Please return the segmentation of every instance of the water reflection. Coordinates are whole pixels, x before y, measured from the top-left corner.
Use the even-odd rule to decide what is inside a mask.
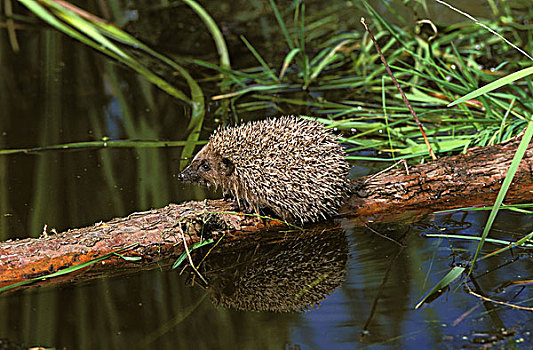
[[[485,213],[455,213],[430,217],[416,225],[398,224],[381,225],[368,223],[364,226],[345,220],[339,222],[343,229],[308,232],[273,232],[247,237],[242,244],[228,241],[212,251],[200,266],[200,272],[208,281],[207,285],[201,284],[195,274],[180,277],[176,270],[163,269],[119,278],[111,278],[58,289],[49,288],[1,296],[0,335],[16,342],[82,349],[105,348],[206,348],[213,349],[256,348],[342,349],[365,348],[433,348],[438,344],[452,348],[477,346],[478,342],[492,342],[501,347],[517,339],[532,340],[529,325],[533,320],[531,313],[482,302],[456,283],[439,298],[419,310],[412,310],[416,301],[450,269],[450,265],[461,262],[467,242],[424,238],[421,234],[444,228],[451,234],[479,234]],[[508,281],[531,278],[531,258],[523,251],[514,250],[502,258],[484,260],[469,285],[478,293],[496,298],[511,294],[510,301],[529,303],[533,295],[524,285],[505,286]],[[502,215],[497,227],[501,235],[509,235],[505,222],[517,218],[516,214]],[[196,259],[203,259],[206,251],[197,253]],[[521,229],[532,229],[530,220]],[[488,244],[487,251],[495,249]]]
[[[255,237],[239,240],[238,244],[232,243],[224,244],[208,254],[200,273],[206,278],[208,283],[204,287],[215,305],[245,311],[279,311],[286,312],[303,311],[316,307],[344,281],[348,250],[347,241],[343,230],[318,227],[311,231],[299,232],[268,232]],[[207,252],[197,252],[196,258],[202,260]]]

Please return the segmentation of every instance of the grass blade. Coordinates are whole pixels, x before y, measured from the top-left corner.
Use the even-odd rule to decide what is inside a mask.
[[[97,22],[95,23],[83,18],[76,13],[66,8],[55,2],[47,0],[43,0],[42,3],[34,0],[18,0],[37,16],[54,28],[75,39],[101,52],[118,61],[123,63],[143,76],[164,91],[173,96],[187,103],[192,103],[191,99],[182,92],[154,73],[148,68],[135,59],[105,37],[97,28],[108,28],[112,26]],[[124,41],[132,37],[127,34],[119,30],[118,28],[114,28],[113,32]],[[61,18],[70,24],[70,26],[58,20],[43,4],[47,6],[57,16]]]
[[[241,35],[241,39],[254,56],[261,65],[265,71],[274,81],[278,81],[278,79],[275,75],[272,70],[257,51],[255,49],[243,35]]]
[[[448,272],[436,285],[421,298],[415,306],[414,309],[420,308],[423,304],[425,302],[431,297],[439,293],[451,283],[455,280],[464,272],[465,268],[458,266],[454,266],[451,271]]]
[[[506,85],[508,85],[517,80],[525,77],[529,75],[533,74],[533,67],[529,67],[513,73],[499,79],[484,86],[469,93],[449,104],[448,103],[448,108],[458,104],[477,97],[492,91]]]
[[[490,213],[484,228],[481,238],[481,240],[478,245],[473,259],[472,259],[468,274],[471,273],[476,262],[485,240],[490,230],[507,192],[511,184],[520,163],[531,141],[533,134],[533,119],[531,119],[528,124],[528,125],[512,161],[507,174],[503,182],[494,204],[493,208]]]
[[[291,38],[280,13],[278,8],[273,0],[269,0],[275,16],[278,23],[287,42],[290,49],[292,50],[296,47],[295,46]]]
[[[68,274],[74,272],[109,258],[113,256],[118,256],[124,258],[120,253],[128,250],[138,245],[139,244],[135,243],[130,245],[116,251],[101,256],[86,262],[63,269],[47,275],[16,283],[6,286],[0,288],[0,293],[10,289],[33,283],[39,281],[56,277]],[[126,260],[139,260],[134,258],[129,258]]]
[[[532,240],[533,236],[533,232],[531,232],[517,241],[515,242],[510,242],[507,246],[492,252],[482,257],[480,260],[488,258],[494,255],[496,255],[513,248],[518,247],[527,247],[531,248],[531,244],[527,243]]]
[[[207,27],[211,34],[215,42],[216,47],[220,57],[220,66],[226,69],[231,69],[229,55],[226,43],[222,34],[216,23],[210,15],[198,3],[193,0],[183,0],[186,4],[190,6],[198,15],[202,20]]]
[[[214,239],[211,238],[200,242],[195,243],[190,249],[190,252],[203,246],[208,245],[214,242]],[[176,269],[187,257],[187,253],[185,252],[180,255],[180,256],[174,263],[172,266],[172,269]]]
[[[290,51],[285,58],[280,73],[278,80],[281,81],[283,78],[287,70],[295,56],[301,51],[299,48],[295,48]]]
[[[95,141],[77,142],[30,148],[14,149],[0,149],[0,156],[14,154],[28,154],[51,151],[64,151],[109,148],[152,148],[175,147],[182,147],[186,145],[186,141],[159,141],[137,140],[103,140],[101,141]],[[208,141],[201,141],[197,144],[204,144]]]
[[[305,83],[303,88],[306,89],[313,80],[320,74],[323,69],[335,59],[335,56],[340,49],[346,45],[355,41],[351,39],[348,39],[343,41],[330,50],[330,51],[320,62],[313,70],[307,82]]]

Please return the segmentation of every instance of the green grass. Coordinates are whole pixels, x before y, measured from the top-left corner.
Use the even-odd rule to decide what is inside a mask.
[[[219,56],[219,64],[191,58],[180,58],[181,64],[153,50],[117,27],[89,16],[82,10],[63,6],[52,1],[19,0],[28,8],[51,26],[128,66],[171,95],[189,104],[192,111],[183,159],[191,157],[204,121],[206,97],[197,81],[189,72],[200,67],[214,73],[209,80],[218,84],[221,93],[211,98],[227,104],[215,112],[225,121],[230,108],[236,121],[251,114],[271,115],[273,107],[280,114],[297,113],[311,115],[344,131],[343,142],[351,146],[348,151],[379,150],[383,156],[373,158],[378,161],[405,158],[419,158],[427,155],[420,133],[388,76],[365,32],[358,22],[348,30],[340,30],[338,13],[349,11],[365,15],[390,65],[425,127],[432,146],[437,153],[460,152],[471,146],[492,144],[508,139],[526,127],[533,109],[533,100],[529,93],[531,68],[529,60],[477,22],[466,22],[440,29],[435,38],[430,41],[426,35],[416,33],[418,29],[401,24],[409,22],[391,9],[393,21],[386,19],[368,3],[354,1],[352,6],[341,8],[335,6],[307,15],[305,4],[300,2],[281,9],[273,1],[269,2],[271,12],[270,25],[277,26],[279,55],[264,55],[265,44],[241,37],[243,45],[259,65],[231,68],[228,49],[220,28],[204,8],[193,0],[185,1],[197,14],[213,37]],[[137,58],[139,52],[152,57],[179,74],[189,86],[189,93],[182,91]],[[492,27],[505,22],[497,31],[505,38],[522,38],[531,29],[532,25],[512,26],[505,17],[496,17]],[[467,94],[483,85],[476,98]],[[494,85],[501,89],[486,94]],[[500,13],[511,13],[511,9],[503,8]]]
[[[418,301],[414,307],[416,309],[420,308],[423,304],[429,300],[437,295],[439,295],[447,288],[448,288],[451,283],[461,276],[465,269],[464,267],[455,266],[436,284]]]
[[[162,59],[163,57],[153,51],[130,35],[107,23],[97,21],[89,17],[83,17],[80,12],[76,12],[69,8],[50,0],[37,1],[33,0],[19,0],[20,3],[24,4],[27,8],[44,21],[56,29],[126,65],[149,80],[154,84],[173,96],[188,103],[192,103],[192,99],[183,92],[173,86],[137,60],[123,48],[122,49],[118,43],[140,48],[150,54],[154,54]],[[187,76],[186,71],[176,66],[185,76]]]
[[[33,278],[2,287],[0,287],[0,293],[15,288],[22,287],[22,286],[64,275],[70,274],[102,261],[110,258],[114,256],[117,256],[125,260],[132,261],[137,261],[141,259],[140,257],[127,257],[120,254],[121,253],[129,250],[138,245],[135,243],[115,251],[85,262],[62,269],[53,273],[48,274],[44,276]]]
[[[486,23],[466,17],[464,22],[437,28],[436,34],[428,24],[417,24],[403,17],[391,7],[387,13],[391,18],[385,18],[369,2],[336,3],[319,11],[310,12],[302,1],[283,8],[269,0],[270,11],[264,15],[276,34],[268,43],[241,36],[242,48],[257,63],[244,65],[230,64],[230,53],[218,24],[200,4],[192,0],[183,1],[199,16],[214,40],[219,58],[217,62],[201,60],[194,57],[169,58],[153,50],[119,28],[89,16],[82,10],[64,6],[52,1],[18,0],[37,16],[54,28],[72,37],[130,68],[167,93],[187,104],[192,110],[180,166],[185,165],[198,143],[204,120],[206,99],[223,103],[213,113],[224,123],[229,122],[229,111],[235,120],[274,114],[295,114],[306,115],[342,132],[342,142],[348,145],[349,159],[393,162],[403,158],[418,161],[428,157],[427,149],[416,124],[384,69],[370,40],[358,20],[349,25],[339,20],[364,15],[381,47],[386,59],[422,122],[432,147],[437,154],[460,153],[473,146],[484,146],[507,140],[525,130],[523,138],[490,214],[471,264],[471,271],[490,230],[527,145],[533,136],[532,116],[533,104],[531,75],[533,70],[530,58],[521,51],[533,52],[533,12],[516,13],[506,1],[493,10],[494,18]],[[132,142],[125,140],[112,142],[79,143],[51,146],[40,150],[85,147],[138,147],[167,146],[171,143]],[[189,92],[183,91],[135,57],[143,54],[172,69],[188,86]],[[214,96],[206,96],[200,83],[191,72],[201,69],[204,73],[203,81],[218,85]],[[2,150],[3,154],[35,151],[35,149]],[[379,156],[368,156],[365,151],[375,152]]]
[[[29,148],[11,149],[0,149],[0,155],[21,154],[26,154],[53,151],[64,151],[81,149],[85,150],[92,149],[119,148],[156,148],[184,146],[187,144],[186,141],[165,141],[133,140],[109,140],[105,139],[101,141],[75,142],[56,145],[45,146]],[[198,144],[203,144],[207,142],[201,140]]]
[[[381,86],[384,70],[362,28],[353,28],[352,32],[332,33],[322,42],[313,42],[314,50],[308,49],[311,45],[306,39],[315,28],[331,25],[327,17],[305,22],[294,20],[292,24],[284,21],[279,10],[271,1],[272,11],[286,44],[285,55],[278,58],[282,63],[266,61],[255,44],[246,39],[245,43],[261,65],[230,71],[218,70],[229,77],[224,84],[229,84],[231,93],[216,97],[230,99],[237,113],[255,113],[263,107],[265,115],[275,104],[281,113],[304,110],[328,123],[334,123],[336,128],[348,131],[342,141],[353,146],[348,151],[379,150],[386,155],[396,154],[395,159],[426,156],[425,147],[415,124],[388,77]],[[500,70],[481,69],[479,61],[487,59],[484,53],[492,49],[496,54],[509,52],[508,44],[499,40],[495,41],[492,32],[480,30],[475,24],[465,24],[447,29],[431,42],[418,35],[412,30],[392,24],[379,15],[370,5],[365,6],[374,30],[388,61],[424,124],[432,145],[438,153],[459,152],[476,145],[487,145],[506,140],[524,129],[530,118],[533,102],[528,93],[529,79],[516,80],[532,73],[529,67],[511,75],[514,69],[530,63],[517,53],[518,59],[514,61],[500,62],[491,56],[494,66],[502,66]],[[477,100],[450,108],[449,104],[458,98],[502,75],[502,90],[488,95],[476,96]],[[514,37],[521,34],[518,29],[509,26],[502,35]],[[294,98],[294,91],[305,92],[304,98]],[[252,104],[253,100],[264,101],[262,105]],[[390,112],[386,117],[383,111],[383,106]],[[272,71],[275,66],[280,66],[279,71]]]

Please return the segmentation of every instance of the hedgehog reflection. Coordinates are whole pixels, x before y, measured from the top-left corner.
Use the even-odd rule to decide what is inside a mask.
[[[201,273],[208,280],[208,285],[203,287],[207,292],[215,305],[238,310],[287,312],[294,311],[304,311],[316,306],[339,286],[344,281],[346,264],[348,253],[347,242],[344,232],[340,230],[326,231],[320,231],[300,233],[292,232],[281,237],[279,233],[250,237],[244,242],[240,240],[238,245],[231,246],[231,242],[210,253],[200,268]],[[195,259],[201,260],[206,252],[196,252]],[[190,275],[189,284],[198,283],[194,275]]]

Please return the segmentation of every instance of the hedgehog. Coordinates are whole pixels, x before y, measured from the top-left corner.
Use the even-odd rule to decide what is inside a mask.
[[[220,186],[225,194],[230,194],[236,201],[238,206],[250,212],[260,213],[269,212],[286,221],[293,222],[315,222],[335,215],[348,194],[349,185],[348,176],[349,166],[345,158],[344,149],[337,143],[337,137],[330,133],[319,122],[294,116],[283,116],[216,129],[210,137],[209,142],[196,154],[191,163],[177,176],[180,181],[195,183],[206,186]]]

